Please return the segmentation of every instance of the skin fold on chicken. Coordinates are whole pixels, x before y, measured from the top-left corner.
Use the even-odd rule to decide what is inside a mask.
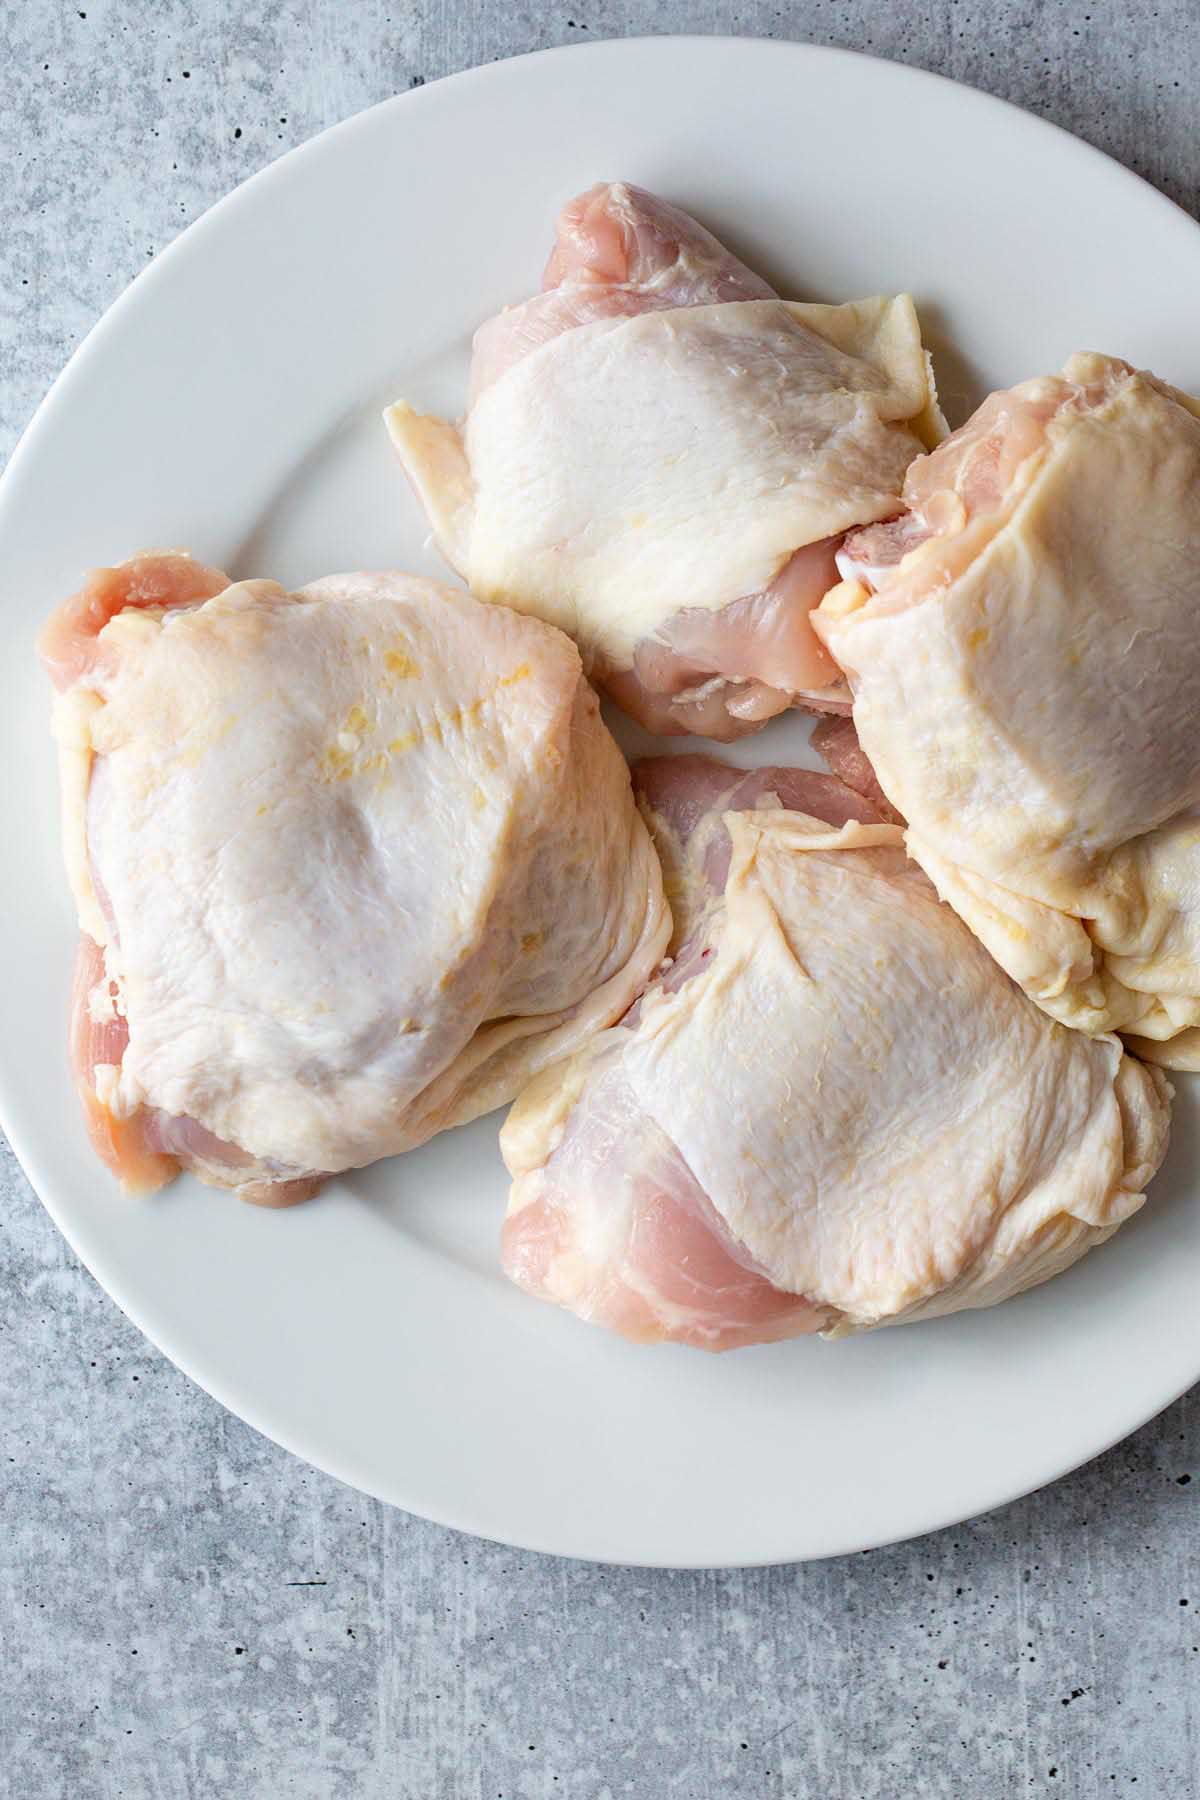
[[[735,739],[793,704],[844,712],[849,700],[837,668],[811,628],[808,614],[838,577],[833,557],[842,531],[895,514],[904,471],[915,456],[945,434],[914,309],[908,296],[829,306],[786,302],[687,214],[636,187],[611,182],[587,190],[564,208],[540,294],[490,320],[476,333],[467,417],[460,427],[397,403],[386,415],[390,435],[447,559],[478,596],[542,616],[576,639],[591,677],[650,731]]]
[[[239,582],[175,552],[98,571],[48,624],[41,649],[55,683],[66,856],[81,928],[71,1033],[73,1067],[95,1148],[130,1191],[151,1191],[183,1167],[252,1201],[279,1206],[309,1196],[329,1173],[368,1164],[505,1103],[552,1058],[574,1050],[624,1012],[659,963],[671,928],[657,858],[573,644],[551,627],[431,582],[391,573],[332,576],[290,595],[272,581]]]
[[[908,470],[901,518],[851,534],[838,556],[844,579],[813,616],[816,629],[850,680],[857,740],[890,803],[908,823],[907,846],[936,886],[1002,965],[1050,1015],[1089,1033],[1127,1033],[1140,1053],[1177,1069],[1200,1065],[1200,403],[1112,357],[1072,356],[1060,377],[1035,379],[988,399],[964,428]]]
[[[671,963],[620,1023],[535,1080],[510,1111],[500,1141],[514,1183],[501,1243],[505,1272],[525,1290],[639,1341],[667,1340],[717,1350],[819,1332],[833,1335],[995,1303],[1050,1278],[1110,1236],[1138,1207],[1167,1147],[1170,1090],[1161,1074],[1125,1055],[1115,1037],[1089,1038],[1051,1021],[1013,985],[904,853],[901,831],[835,778],[792,769],[734,770],[706,757],[655,758],[634,773],[664,864],[676,920]]]

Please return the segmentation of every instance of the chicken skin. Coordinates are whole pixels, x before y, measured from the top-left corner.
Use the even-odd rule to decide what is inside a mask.
[[[308,1197],[329,1173],[366,1164],[503,1104],[552,1058],[577,1048],[626,1009],[660,961],[670,928],[657,859],[633,800],[626,766],[602,722],[573,645],[552,627],[432,583],[393,573],[334,576],[291,594],[271,581],[235,582],[181,554],[159,554],[97,572],[48,625],[42,650],[56,682],[66,855],[82,931],[71,1037],[75,1074],[96,1149],[131,1191],[153,1190],[182,1166],[251,1200],[277,1205]]]
[[[1114,358],[1072,356],[1061,377],[1037,379],[991,397],[963,429],[909,470],[900,518],[851,535],[839,555],[845,579],[813,615],[815,627],[851,681],[857,738],[889,802],[907,822],[907,849],[998,961],[1050,1015],[1089,1033],[1129,1033],[1142,1053],[1177,1068],[1200,1068],[1200,417],[1200,403]]]
[[[907,464],[944,432],[912,302],[905,296],[830,307],[786,302],[685,213],[640,189],[614,182],[594,187],[564,208],[541,293],[490,321],[476,334],[467,417],[460,428],[399,403],[386,414],[391,436],[445,555],[478,596],[539,615],[572,635],[594,680],[650,731],[734,739],[792,704],[846,710],[845,683],[809,623],[809,614],[835,580],[838,533],[894,514]]]
[[[635,775],[664,862],[677,921],[672,963],[620,1024],[535,1081],[510,1112],[500,1142],[513,1182],[501,1253],[508,1275],[529,1292],[639,1341],[668,1340],[716,1350],[819,1332],[832,1335],[991,1304],[1055,1276],[1135,1213],[1166,1148],[1169,1090],[1162,1076],[1125,1055],[1116,1038],[1087,1038],[1048,1019],[1008,979],[903,852],[901,831],[835,778],[785,768],[742,772],[698,756],[644,763]]]

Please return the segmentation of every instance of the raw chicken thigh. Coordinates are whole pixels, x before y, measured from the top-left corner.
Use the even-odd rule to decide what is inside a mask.
[[[575,638],[592,677],[650,730],[736,738],[794,703],[846,710],[845,684],[809,625],[809,612],[837,579],[834,557],[838,533],[894,513],[908,462],[944,432],[912,302],[905,296],[834,306],[787,303],[686,214],[635,187],[603,183],[577,198],[562,213],[542,293],[485,324],[475,336],[469,412],[461,428],[398,404],[386,414],[391,436],[447,558],[480,597],[538,614]]]
[[[176,553],[100,571],[49,623],[42,649],[56,683],[67,861],[82,927],[71,1051],[94,1145],[128,1189],[150,1191],[183,1167],[255,1201],[276,1205],[307,1197],[329,1172],[367,1164],[504,1103],[553,1057],[575,1049],[626,1009],[660,961],[670,928],[657,859],[573,645],[544,624],[399,573],[335,576],[290,595],[272,581],[237,582]]]
[[[620,1024],[535,1081],[510,1112],[500,1142],[514,1181],[503,1236],[503,1266],[522,1288],[640,1341],[668,1339],[715,1350],[818,1331],[838,1333],[994,1303],[1056,1275],[1135,1212],[1166,1148],[1169,1090],[1161,1075],[1126,1056],[1115,1038],[1090,1039],[1050,1021],[1011,983],[903,853],[901,832],[834,778],[778,768],[744,773],[700,757],[645,763],[634,775],[664,860],[677,921],[673,962]]]
[[[1133,1033],[1140,1052],[1179,1069],[1200,1067],[1200,405],[1111,357],[1079,354],[1062,372],[992,396],[962,430],[908,471],[903,518],[853,534],[839,556],[846,581],[828,595],[813,622],[851,681],[857,737],[889,800],[908,822],[907,848],[1001,964],[1049,1014],[1084,1031]]]

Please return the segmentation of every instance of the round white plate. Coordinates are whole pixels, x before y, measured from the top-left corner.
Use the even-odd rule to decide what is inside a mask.
[[[312,1205],[272,1214],[182,1180],[148,1204],[122,1199],[90,1155],[67,1074],[64,1041],[74,922],[60,866],[46,685],[33,662],[37,625],[86,568],[148,545],[184,545],[240,575],[269,574],[293,585],[332,571],[377,565],[439,570],[378,418],[396,395],[452,414],[461,405],[470,336],[479,320],[535,288],[558,206],[596,178],[627,177],[681,202],[792,296],[836,299],[908,288],[921,304],[952,423],[989,387],[1055,367],[1076,347],[1114,351],[1200,393],[1200,230],[1146,185],[1082,144],[1007,106],[925,74],[848,54],[758,41],[659,38],[558,51],[484,68],[377,107],[283,159],[214,209],[143,273],[82,347],[38,414],[0,489],[0,603],[4,607],[2,857],[4,1037],[0,1069],[2,1121],[51,1214],[98,1279],[152,1340],[217,1398],[286,1447],[356,1486],[428,1517],[525,1547],[635,1564],[718,1565],[818,1557],[909,1536],[994,1506],[1065,1471],[1134,1428],[1200,1376],[1200,1221],[1195,1094],[1181,1081],[1172,1154],[1141,1217],[1062,1280],[998,1309],[829,1345],[813,1340],[712,1358],[674,1347],[635,1348],[524,1297],[498,1274],[495,1247],[506,1194],[493,1117],[332,1187]],[[742,750],[743,761],[803,755],[804,728],[785,720]]]

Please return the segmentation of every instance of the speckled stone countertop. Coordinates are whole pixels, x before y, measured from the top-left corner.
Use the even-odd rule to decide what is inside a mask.
[[[1041,1494],[985,1519],[900,1547],[814,1566],[692,1575],[611,1570],[521,1555],[405,1517],[311,1471],[218,1408],[145,1343],[77,1263],[4,1151],[0,1328],[0,1794],[18,1799],[462,1800],[715,1800],[730,1794],[777,1800],[999,1800],[1029,1794],[1183,1799],[1200,1791],[1200,1408],[1190,1396],[1105,1457]],[[49,382],[91,324],[142,265],[212,201],[282,151],[379,99],[462,68],[545,45],[653,31],[730,31],[834,43],[920,64],[1020,102],[1111,152],[1193,212],[1200,210],[1200,11],[1192,0],[815,0],[773,6],[750,0],[567,1],[555,12],[509,1],[288,0],[270,9],[209,0],[0,0],[0,456],[6,456]]]

